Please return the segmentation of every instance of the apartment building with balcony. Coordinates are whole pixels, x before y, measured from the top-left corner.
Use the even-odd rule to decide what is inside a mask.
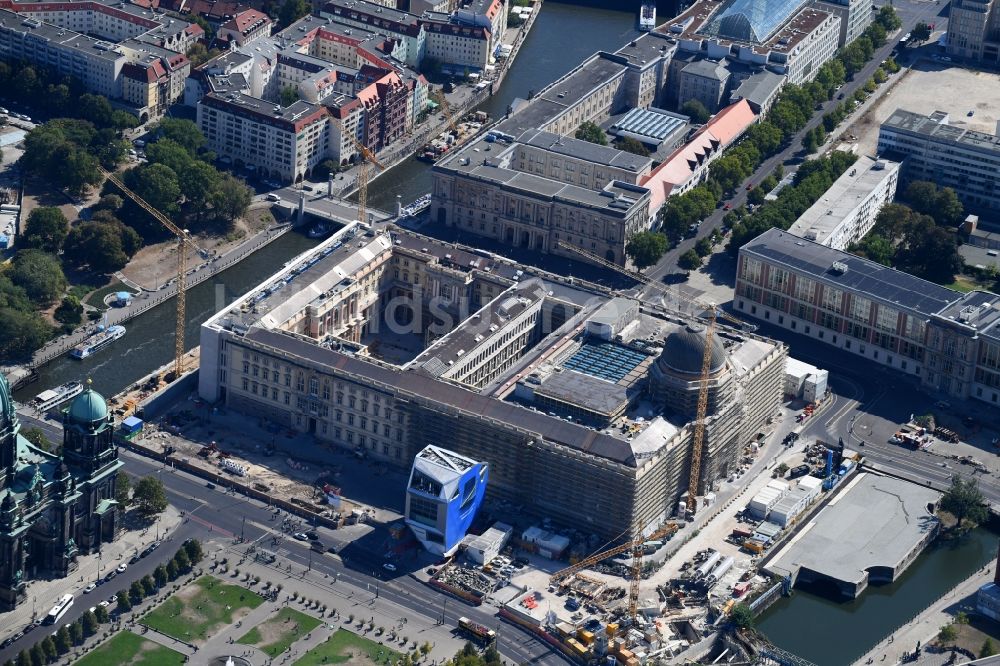
[[[209,147],[219,155],[229,157],[235,162],[255,166],[262,176],[286,182],[296,182],[306,177],[316,165],[329,157],[331,144],[329,114],[324,106],[300,101],[285,107],[240,93],[219,94],[211,93],[204,96],[197,107],[197,124],[205,136]]]
[[[163,114],[166,108],[183,94],[185,81],[191,65],[182,52],[203,33],[201,28],[139,7],[96,0],[61,2],[16,2],[0,0],[0,58],[31,62],[77,79],[89,90],[131,108],[142,122]]]

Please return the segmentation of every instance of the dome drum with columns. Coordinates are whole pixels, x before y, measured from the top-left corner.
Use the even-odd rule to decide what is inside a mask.
[[[121,510],[114,498],[116,473],[122,465],[113,439],[114,425],[103,397],[92,389],[89,382],[86,390],[73,400],[63,415],[63,447],[60,455],[41,450],[19,434],[20,426],[9,385],[0,373],[0,531],[0,610],[11,610],[26,600],[26,584],[29,579],[66,576],[77,569],[77,555],[97,552],[102,544],[116,539],[121,527]]]

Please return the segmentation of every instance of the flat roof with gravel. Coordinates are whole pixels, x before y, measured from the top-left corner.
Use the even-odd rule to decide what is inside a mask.
[[[853,586],[859,591],[865,587],[870,570],[877,567],[893,571],[892,579],[899,575],[914,553],[937,529],[938,519],[927,511],[927,505],[938,501],[941,493],[902,480],[861,473],[787,544],[766,567],[766,571],[782,576],[791,575],[794,581],[804,568],[822,577]]]

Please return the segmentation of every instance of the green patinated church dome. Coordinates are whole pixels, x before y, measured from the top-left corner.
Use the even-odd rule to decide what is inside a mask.
[[[90,388],[90,380],[88,380],[88,387],[72,401],[68,410],[68,417],[70,421],[80,424],[88,424],[107,420],[109,412],[106,401],[101,395]]]

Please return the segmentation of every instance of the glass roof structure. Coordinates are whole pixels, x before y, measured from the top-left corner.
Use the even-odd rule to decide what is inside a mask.
[[[617,344],[609,343],[585,343],[564,365],[564,367],[601,379],[616,383],[620,381],[644,360],[647,355]]]
[[[805,0],[728,0],[723,7],[708,23],[704,32],[720,37],[754,43],[764,43],[805,4]]]

